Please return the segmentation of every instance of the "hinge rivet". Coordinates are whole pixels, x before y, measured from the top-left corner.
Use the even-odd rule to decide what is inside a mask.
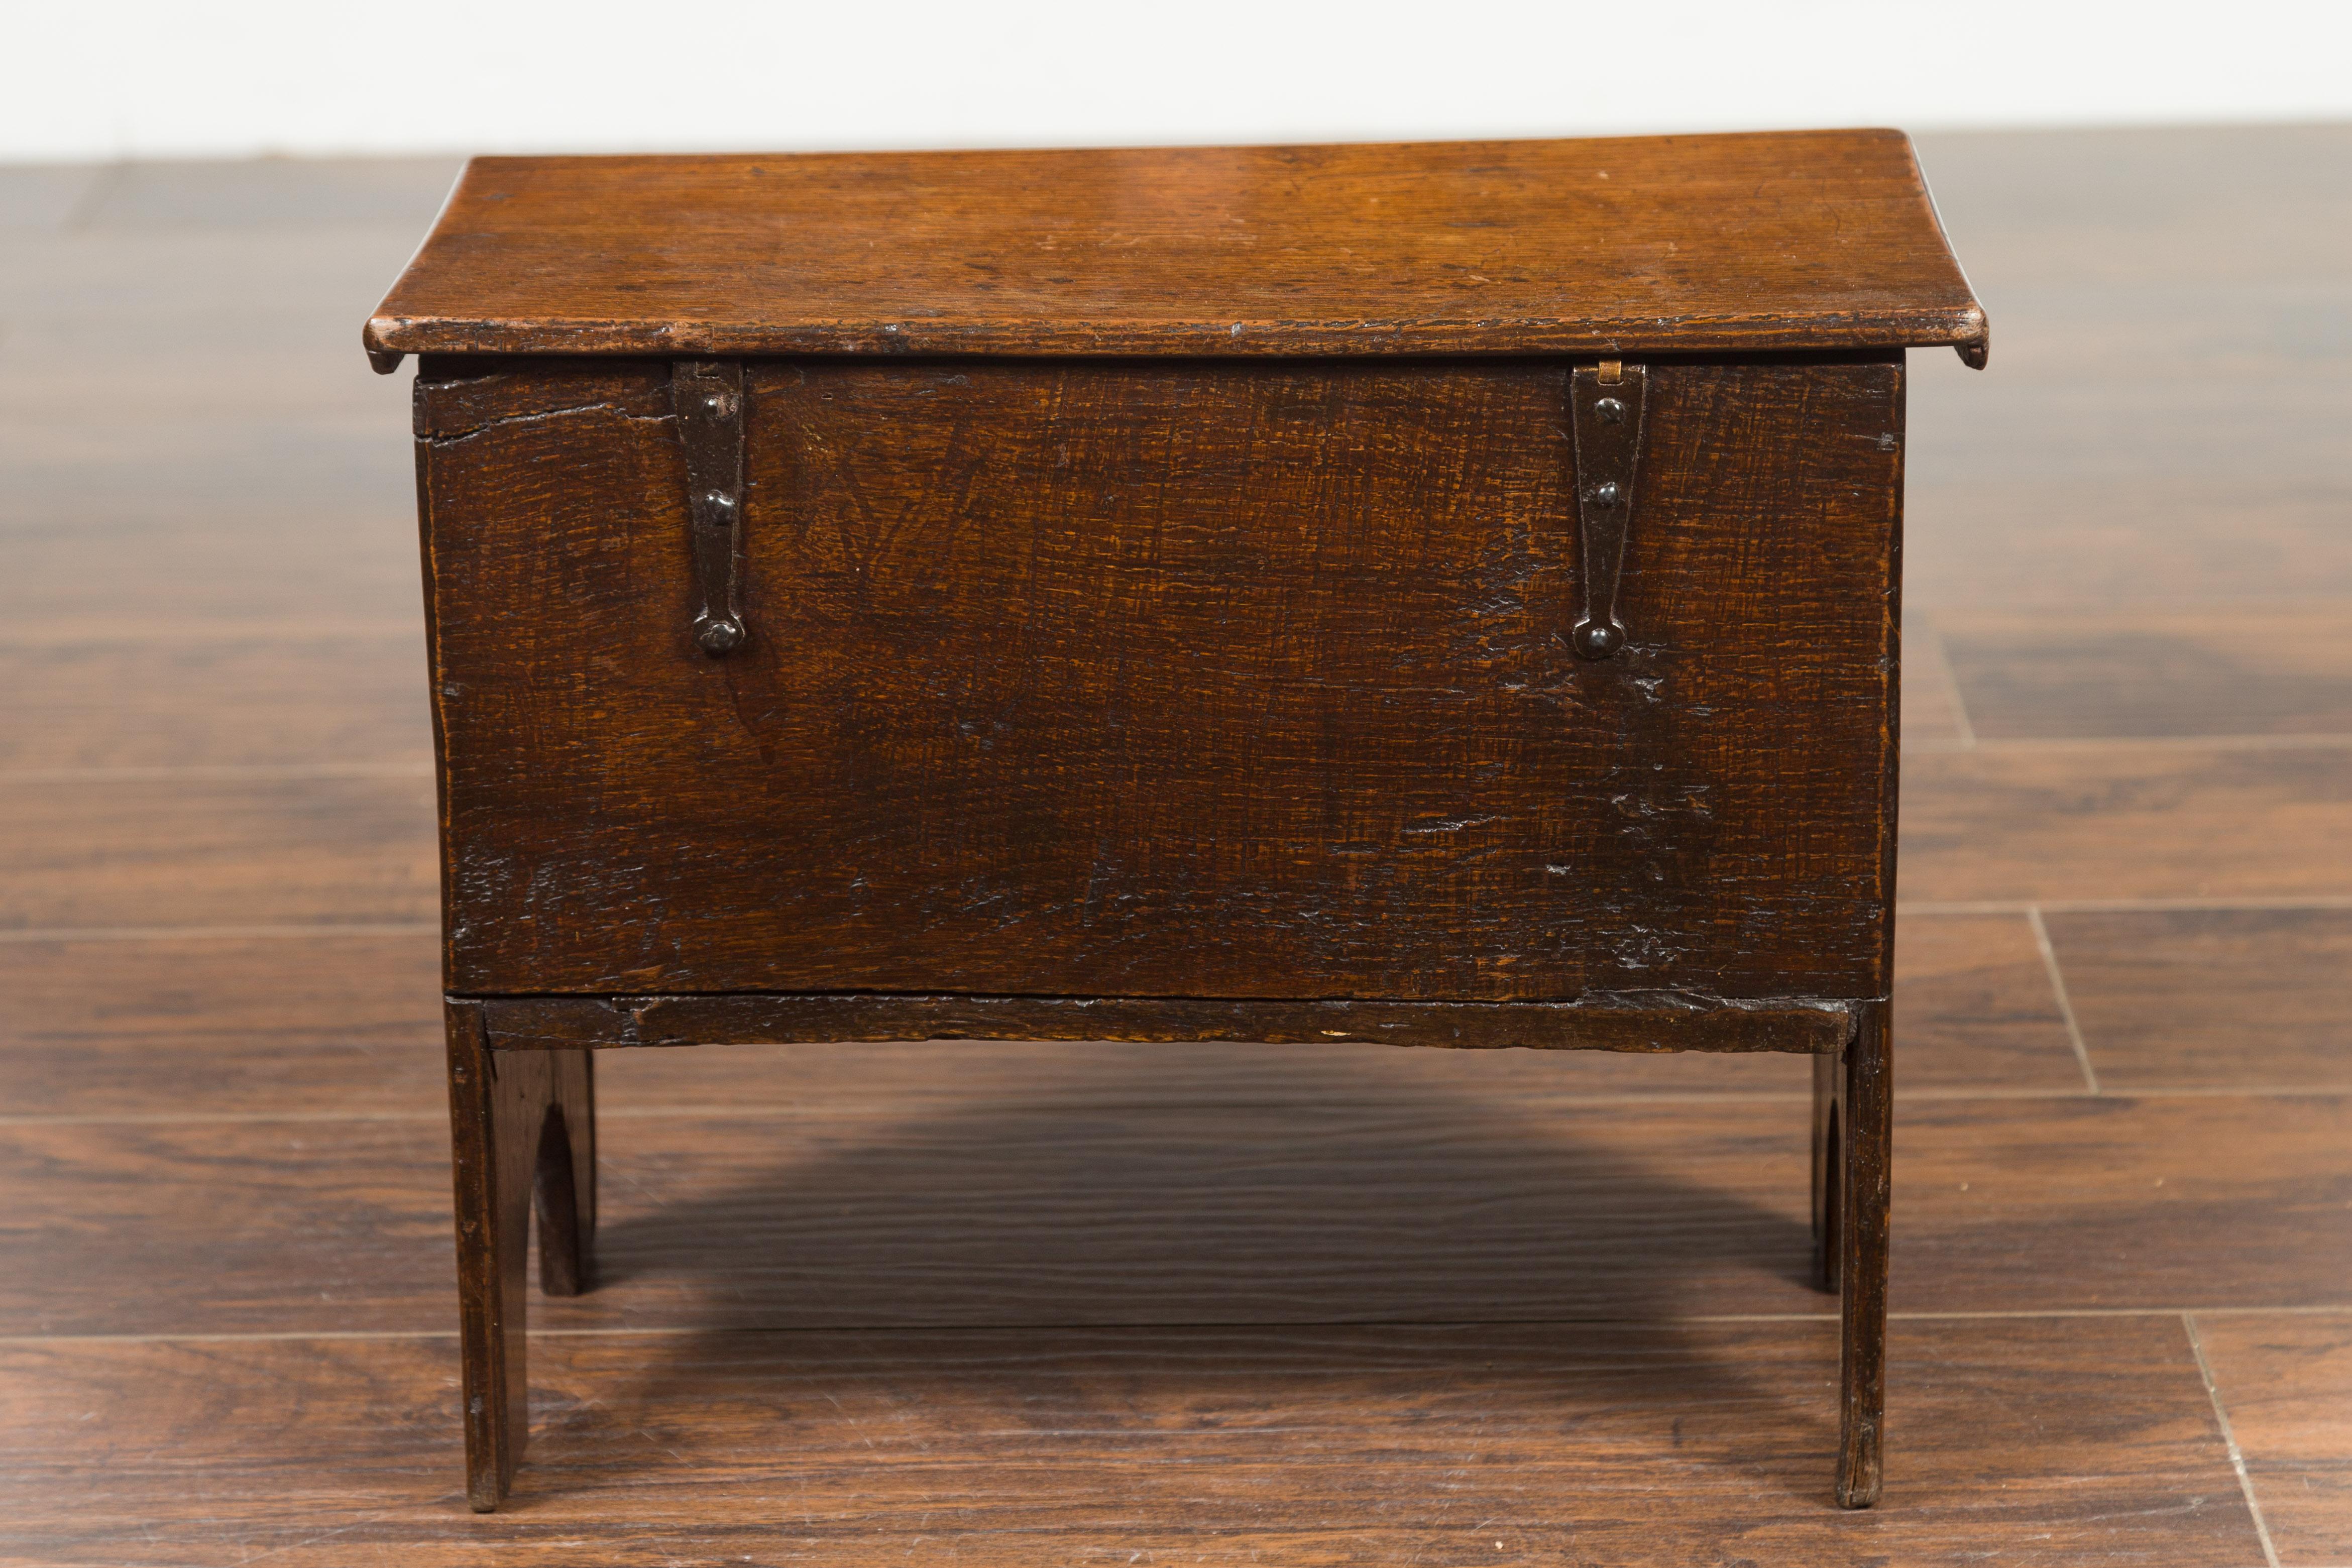
[[[1637,487],[1647,380],[1646,367],[1609,359],[1591,368],[1571,370],[1570,387],[1583,613],[1569,637],[1577,654],[1587,660],[1610,658],[1627,647],[1627,633],[1618,613],[1624,554]]]
[[[1589,659],[1608,658],[1623,646],[1624,633],[1613,624],[1585,622],[1578,624],[1571,635],[1573,643],[1579,654]]]
[[[738,580],[745,459],[741,363],[721,361],[677,361],[671,367],[672,404],[686,459],[689,534],[699,608],[689,628],[693,640],[706,653],[718,657],[743,644],[747,635],[741,617]]]

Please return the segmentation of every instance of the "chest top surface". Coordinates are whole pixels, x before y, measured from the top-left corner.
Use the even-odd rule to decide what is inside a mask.
[[[404,353],[1194,355],[1724,353],[1950,345],[1981,363],[1986,321],[1946,242],[1906,137],[1890,130],[1731,135],[1278,147],[776,155],[483,158],[471,162],[422,248],[365,328],[365,346],[383,371]]]

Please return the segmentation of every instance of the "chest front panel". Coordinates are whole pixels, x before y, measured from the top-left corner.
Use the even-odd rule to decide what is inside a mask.
[[[1876,996],[1885,990],[1902,367],[1885,359],[1654,364],[1618,612],[1630,641],[1613,658],[1580,659],[1568,639],[1581,604],[1567,364],[1529,361],[750,361],[745,374],[740,647],[717,658],[697,647],[685,458],[660,361],[429,362],[418,393],[436,700],[443,743],[450,986],[460,992],[911,991],[1001,994],[1522,1000],[1662,990],[1728,996]]]

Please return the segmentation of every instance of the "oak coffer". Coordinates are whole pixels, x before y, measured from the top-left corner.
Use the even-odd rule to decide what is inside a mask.
[[[1260,149],[477,160],[364,336],[379,371],[419,354],[414,411],[437,744],[470,1499],[495,1507],[525,1439],[523,1249],[535,1199],[545,1289],[587,1288],[593,1210],[593,1047],[962,1037],[1808,1052],[1815,1062],[1815,1216],[1822,1281],[1844,1299],[1840,1502],[1877,1496],[1883,1382],[1905,348],[1947,344],[1981,363],[1987,331],[1900,133],[1841,133]]]

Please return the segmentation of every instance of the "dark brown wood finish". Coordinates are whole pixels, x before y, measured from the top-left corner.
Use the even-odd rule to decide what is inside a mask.
[[[436,913],[433,781],[412,765],[385,773],[257,769],[247,774],[155,773],[133,768],[87,777],[41,772],[0,778],[0,931],[190,930],[208,926],[371,926],[431,922]],[[104,836],[105,853],[91,857],[68,834],[70,829]]]
[[[1969,1568],[1988,1556],[2025,1568],[2252,1568],[2263,1559],[2178,1317],[1897,1323],[1890,1348],[1895,1395],[1889,1507],[1866,1514],[1826,1509],[1820,1480],[1835,1439],[1818,1386],[1835,1329],[1822,1322],[1101,1328],[552,1336],[532,1346],[542,1421],[511,1510],[471,1516],[452,1486],[445,1433],[458,1418],[455,1347],[429,1336],[215,1342],[151,1340],[0,1345],[0,1458],[13,1481],[7,1544],[26,1562],[119,1568],[506,1563],[543,1568],[806,1558],[853,1563],[945,1555],[990,1568],[1098,1558],[1216,1565],[1680,1568],[1716,1562],[1776,1568]],[[136,1434],[89,1460],[103,1434]]]
[[[509,1486],[528,1436],[525,1247],[536,1210],[541,1287],[551,1296],[576,1296],[592,1284],[596,1210],[593,1059],[586,1052],[507,1053],[492,1049],[478,1005],[452,1001],[446,1009],[469,1504],[479,1511],[493,1510]]]
[[[1841,1410],[1836,1491],[1842,1507],[1869,1507],[1877,1501],[1882,1489],[1892,1114],[1889,1005],[1876,1002],[1860,1008],[1854,1038],[1838,1057],[1814,1058],[1811,1159],[1814,1262],[1818,1285],[1841,1295]]]
[[[1981,363],[1984,333],[1899,134],[1856,132],[1599,142],[780,159],[484,161],[368,332],[378,361],[424,350],[414,405],[442,820],[445,975],[478,1085],[509,1063],[525,1121],[586,1047],[967,1037],[1802,1052],[1839,1063],[1817,1141],[1817,1221],[1846,1300],[1839,1501],[1867,1507],[1880,1487],[1903,449],[1905,344],[1953,343]],[[494,1506],[520,1450],[518,1189],[457,1088],[473,1501]]]
[[[1651,371],[1645,464],[1622,601],[1633,642],[1613,659],[1580,658],[1567,379],[1558,364],[1033,366],[981,363],[758,365],[751,376],[751,481],[745,512],[748,646],[714,660],[690,640],[698,607],[678,512],[685,482],[663,366],[594,362],[420,381],[434,586],[436,702],[446,745],[448,977],[459,993],[824,990],[1544,1001],[1623,991],[1832,999],[1885,996],[1894,645],[1889,614],[1902,407],[1899,363],[1670,364]]]
[[[1127,1042],[1245,1040],[1269,1044],[1359,1043],[1471,1048],[1840,1052],[1854,1032],[1853,1009],[1841,1004],[1708,1005],[1669,993],[1588,1003],[1320,1002],[1129,997],[1074,998],[866,994],[733,994],[710,996],[495,999],[484,1005],[489,1027],[501,1049],[964,1038]]]
[[[2210,622],[2176,609],[2074,614],[2061,619],[2016,612],[1939,613],[1935,622],[1977,735],[1986,739],[2075,740],[2233,735],[2305,736],[2320,744],[2352,732],[2352,614],[2337,604],[2286,604],[2264,606],[2260,614],[2215,616]]]
[[[2047,920],[2055,957],[2063,964],[2087,1057],[2102,1084],[2123,1091],[2150,1087],[2257,1088],[2284,1083],[2336,1087],[2352,1084],[2352,998],[2344,981],[2352,972],[2352,908],[2058,912]]]
[[[447,1115],[438,930],[422,925],[393,934],[226,936],[0,942],[0,994],[9,1001],[0,1037],[0,1100],[11,1116],[333,1116],[361,1106],[373,1117]],[[1340,1074],[1370,1091],[1476,1093],[1516,1101],[1732,1092],[1802,1098],[1809,1062],[1782,1053],[1648,1054],[1617,1051],[1368,1052],[1319,1035],[1314,1047],[1202,1044],[1180,1051],[1070,1041],[951,1051],[952,1073],[928,1043],[866,1044],[854,1052],[772,1044],[736,1050],[611,1052],[598,1063],[609,1102],[634,1115],[722,1105],[786,1111],[836,1089],[862,1102],[931,1108],[972,1098],[1047,1100],[1076,1116],[1129,1104],[1304,1094]],[[1901,921],[1895,995],[1904,1014],[1904,1079],[1907,1089],[2079,1091],[2083,1075],[2028,921],[2022,917],[1929,917]],[[2307,1079],[2345,1037],[2343,1001],[2334,991],[2344,940],[2282,940],[2286,961],[2266,973],[2267,1016],[2255,1044],[2278,1050],[2279,1070]],[[2051,921],[2095,1054],[2124,1047],[2137,1024],[2102,1010],[2125,976],[2106,977],[2105,948],[2087,948],[2070,918]],[[2123,1083],[2165,1083],[2167,1057],[2132,1067],[2100,1054],[2102,1075],[2124,1067]],[[2221,1011],[2173,1008],[2185,1028],[2210,1037],[2225,1026]],[[2266,1084],[2260,1048],[2250,1048],[2227,1083]],[[2219,965],[2244,947],[2180,956]],[[2113,940],[2126,942],[2135,928],[2117,921]],[[2077,952],[2092,973],[2076,984]]]
[[[765,355],[780,353],[1246,354],[1718,353],[1950,344],[1980,364],[1987,323],[1946,244],[1906,136],[1873,130],[1716,136],[1368,145],[735,156],[476,159],[425,247],[365,328],[368,351],[388,371],[404,352]]]
[[[1841,1306],[1841,1411],[1836,1487],[1837,1501],[1849,1509],[1873,1506],[1882,1494],[1890,1215],[1892,1127],[1890,1005],[1879,1001],[1862,1007],[1855,1037],[1843,1052],[1835,1086],[1834,1118],[1837,1167],[1832,1175],[1830,1240],[1836,1251]]]
[[[534,1299],[530,1327],[566,1332],[940,1327],[1240,1322],[1657,1321],[1699,1315],[1835,1316],[1811,1279],[1802,1057],[1790,1091],[1763,1094],[1709,1070],[1752,1058],[1627,1058],[1666,1068],[1643,1095],[1582,1095],[1572,1056],[1262,1048],[1039,1047],[971,1042],[897,1047],[754,1047],[599,1054],[599,1287],[583,1297]],[[2067,1096],[1987,1088],[1898,1110],[1893,1312],[1897,1315],[2344,1310],[2352,1269],[2351,1097],[2312,1093]],[[448,1129],[442,1115],[335,1115],[263,1103],[240,1118],[53,1120],[0,1127],[0,1193],[16,1219],[0,1286],[0,1336],[455,1334]],[[707,1060],[705,1099],[638,1106],[619,1091],[651,1063],[673,1084]],[[1812,1419],[1835,1424],[1832,1363],[1816,1364]],[[1200,1057],[1221,1071],[1180,1073],[1156,1064]],[[755,1062],[772,1067],[761,1093],[741,1092]],[[151,1281],[189,1282],[166,1300]],[[1828,1506],[1826,1468],[1810,1495]]]
[[[1916,752],[1904,766],[1904,898],[1926,904],[2200,900],[2261,902],[2339,897],[2352,883],[2352,772],[2343,748],[2213,748],[2117,744]]]

